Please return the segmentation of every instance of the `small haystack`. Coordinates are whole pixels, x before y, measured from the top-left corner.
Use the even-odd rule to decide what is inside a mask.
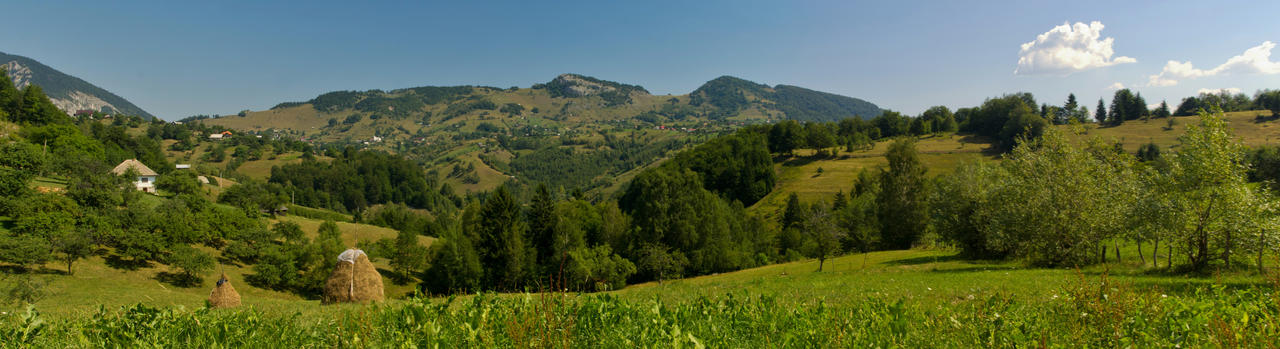
[[[217,282],[215,287],[211,293],[208,300],[210,308],[229,308],[241,306],[241,297],[231,284],[226,274],[224,272]]]
[[[348,249],[339,255],[337,265],[325,284],[321,303],[328,304],[343,302],[359,302],[382,301],[384,297],[382,279],[380,275],[365,253],[358,249]]]

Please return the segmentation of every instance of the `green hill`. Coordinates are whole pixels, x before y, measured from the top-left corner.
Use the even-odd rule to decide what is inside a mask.
[[[836,121],[847,118],[856,117],[867,119],[880,115],[882,111],[877,105],[860,99],[812,90],[796,86],[786,85],[769,86],[730,76],[722,76],[706,83],[694,91],[690,95],[692,105],[711,105],[717,107],[720,113],[735,114],[747,109],[778,110],[788,119],[803,121]]]
[[[69,114],[82,110],[88,110],[139,116],[149,119],[156,117],[125,99],[79,78],[66,74],[30,58],[0,52],[0,65],[19,88],[32,84],[41,86],[50,99],[61,109]]]
[[[690,95],[651,95],[645,88],[576,74],[563,74],[550,81],[525,88],[501,88],[481,86],[427,86],[392,90],[340,91],[326,93],[306,101],[281,103],[270,109],[208,119],[199,122],[250,132],[286,134],[319,145],[352,146],[390,151],[418,161],[461,194],[489,190],[504,183],[544,183],[567,190],[579,189],[605,196],[617,190],[625,173],[667,157],[670,153],[749,124],[770,122],[789,117],[814,120],[829,120],[858,115],[878,115],[880,109],[861,100],[784,85],[772,88],[729,77],[713,80]],[[752,101],[739,104],[721,98],[722,94],[750,87]]]

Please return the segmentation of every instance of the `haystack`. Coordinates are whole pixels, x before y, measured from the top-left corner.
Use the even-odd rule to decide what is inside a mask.
[[[226,274],[224,272],[220,277],[210,295],[208,301],[211,308],[229,308],[241,306],[241,297],[231,284]]]
[[[337,265],[325,284],[321,303],[328,304],[342,302],[359,302],[382,301],[384,298],[382,278],[365,253],[358,249],[348,249],[339,255]]]

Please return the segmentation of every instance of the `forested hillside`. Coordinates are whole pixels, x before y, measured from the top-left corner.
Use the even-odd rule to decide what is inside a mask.
[[[857,115],[871,117],[880,114],[880,109],[861,100],[784,85],[772,88],[729,77],[712,80],[689,96],[654,96],[642,87],[577,74],[566,74],[528,88],[502,88],[481,86],[421,87],[392,90],[342,91],[323,94],[307,101],[282,103],[269,110],[214,118],[198,117],[187,120],[231,129],[303,140],[317,147],[353,147],[387,151],[409,157],[432,172],[431,177],[449,185],[456,195],[492,190],[505,183],[528,193],[537,183],[568,191],[581,190],[597,197],[610,196],[637,169],[654,164],[676,151],[751,124],[764,124],[787,119],[810,120],[834,120]],[[751,100],[733,98],[750,94]],[[736,91],[750,86],[748,94]]]

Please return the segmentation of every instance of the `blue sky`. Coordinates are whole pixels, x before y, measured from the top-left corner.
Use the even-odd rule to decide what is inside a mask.
[[[173,1],[46,1],[9,2],[0,25],[0,51],[27,56],[107,89],[166,119],[267,108],[281,101],[300,101],[333,90],[389,89],[429,85],[529,86],[568,71],[643,86],[656,94],[683,94],[720,75],[732,75],[767,84],[789,84],[865,99],[884,107],[915,115],[932,105],[972,106],[989,97],[1016,91],[1032,91],[1041,102],[1061,104],[1072,91],[1090,108],[1118,83],[1137,90],[1152,104],[1166,98],[1171,104],[1202,89],[1235,88],[1250,95],[1260,88],[1280,88],[1280,67],[1264,43],[1280,43],[1280,2],[1139,1],[1059,2],[1020,1],[859,3],[851,1],[561,2],[475,2],[228,1],[208,3]],[[1019,59],[1034,57],[1024,67]]]

